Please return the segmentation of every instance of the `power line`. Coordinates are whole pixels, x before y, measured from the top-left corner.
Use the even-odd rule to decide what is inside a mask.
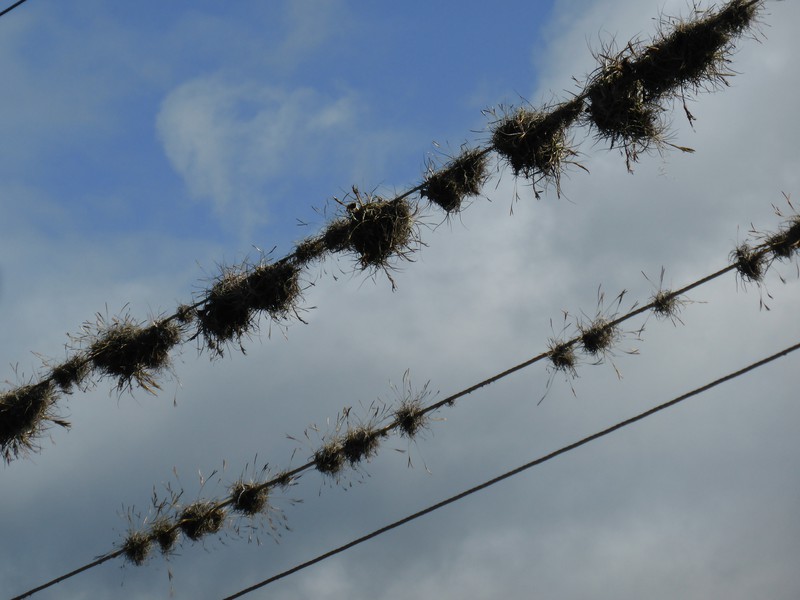
[[[539,111],[520,110],[495,121],[491,143],[426,176],[423,182],[391,200],[374,201],[368,193],[367,204],[330,224],[321,235],[305,239],[288,255],[272,264],[244,265],[239,269],[225,270],[199,300],[179,307],[175,313],[159,319],[146,328],[126,318],[87,334],[88,351],[76,352],[65,362],[54,366],[34,384],[22,386],[0,393],[0,410],[6,410],[7,430],[0,439],[0,455],[8,462],[38,448],[36,441],[48,422],[69,426],[52,412],[62,392],[67,393],[93,374],[117,379],[120,391],[136,384],[150,392],[159,387],[155,378],[169,363],[169,353],[176,345],[202,337],[212,353],[220,354],[227,343],[241,342],[242,336],[254,330],[263,312],[279,323],[296,312],[301,293],[298,280],[302,267],[328,253],[352,251],[360,256],[361,268],[386,268],[387,260],[412,252],[413,228],[387,245],[382,241],[375,253],[353,244],[353,230],[384,230],[386,219],[395,219],[383,207],[399,206],[401,201],[413,223],[411,204],[403,199],[417,193],[444,208],[432,195],[432,182],[437,181],[451,191],[458,190],[459,206],[464,197],[475,195],[485,182],[485,157],[495,151],[516,173],[530,179],[537,197],[536,187],[541,180],[554,183],[558,193],[561,173],[576,151],[562,138],[587,110],[602,98],[613,98],[618,92],[638,99],[641,85],[649,89],[645,113],[655,119],[656,106],[669,97],[683,98],[687,88],[703,89],[697,81],[708,80],[709,90],[732,74],[719,71],[719,58],[732,50],[732,40],[751,27],[763,0],[730,0],[718,13],[698,15],[680,33],[688,39],[714,43],[696,58],[704,70],[691,73],[685,69],[686,58],[675,58],[665,40],[655,39],[647,46],[632,42],[624,55],[604,58],[600,68],[570,100]],[[626,152],[626,162],[636,162],[636,156],[652,144],[660,145],[659,134],[631,135],[630,131],[641,131],[642,126],[629,127],[617,119],[604,118],[598,134]],[[186,325],[195,320],[196,332],[187,339],[176,323]],[[26,415],[36,413],[31,407],[44,407],[31,428]],[[455,167],[464,157],[472,168]],[[616,77],[623,71],[627,73],[624,85]],[[470,180],[474,190],[464,188],[464,177]],[[2,12],[0,16],[26,1],[21,0]],[[602,108],[617,113],[619,101],[612,107]],[[255,282],[262,292],[254,294],[251,288]],[[610,69],[614,77],[601,76]]]
[[[1,17],[8,13],[19,6],[25,2],[27,1],[25,0],[19,0],[9,7],[1,11],[0,12],[0,17]]]
[[[459,399],[552,356],[554,351],[548,350],[479,382],[452,394],[445,398],[418,410],[417,415],[424,416],[446,406],[452,406]],[[603,327],[613,329],[628,320],[647,311],[656,309],[664,298],[668,299],[678,298],[687,292],[703,285],[731,271],[739,268],[738,263],[733,263],[675,290],[662,293],[661,300],[654,300],[649,303],[635,307],[627,313],[607,322]],[[11,599],[19,600],[57,584],[124,554],[124,549],[118,549],[99,556],[93,561],[69,572]],[[284,482],[288,479],[292,479],[317,466],[317,461],[313,459],[308,462],[258,485],[255,489],[259,491],[269,489]],[[376,435],[387,434],[398,427],[397,420],[376,431]],[[216,502],[213,506],[214,509],[224,509],[232,504],[232,498]],[[581,343],[581,336],[578,335],[560,344],[561,347],[575,345]],[[757,252],[757,256],[767,256],[770,247],[766,246]],[[177,530],[181,522],[176,522],[171,529]],[[792,251],[796,250],[796,244],[792,243]]]
[[[475,493],[529,469],[575,449],[677,404],[687,399],[749,372],[788,354],[800,348],[800,342],[781,351],[675,398],[669,401],[557,450],[522,465],[514,469],[451,497],[336,548],[251,586],[225,598],[222,600],[233,600],[306,568],[380,535]]]

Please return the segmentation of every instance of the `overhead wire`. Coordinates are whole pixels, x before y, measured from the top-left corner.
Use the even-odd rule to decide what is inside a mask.
[[[451,406],[461,398],[552,356],[554,350],[548,350],[479,382],[452,394],[441,400],[419,409],[417,415],[426,415],[446,406]],[[57,584],[124,554],[124,549],[120,548],[99,556],[93,561],[45,583],[10,600],[19,600]],[[280,473],[274,478],[257,485],[254,489],[258,491],[266,490],[286,482],[317,466],[317,461],[313,459],[304,464]],[[736,270],[738,265],[734,263],[700,278],[673,291],[665,292],[662,298],[678,298],[687,292],[711,281],[731,271]],[[658,302],[654,300],[647,304],[636,306],[628,312],[606,323],[603,327],[611,329],[632,318],[656,307]],[[379,437],[388,434],[399,425],[398,421],[394,421],[375,432]],[[212,510],[224,509],[233,503],[233,498],[213,503]],[[754,256],[765,257],[771,250],[768,243],[755,252]],[[562,346],[574,345],[580,342],[582,335],[578,335],[562,343]],[[179,521],[172,526],[175,531],[181,526]]]
[[[5,15],[13,10],[28,0],[19,0],[12,5],[1,11],[0,12],[0,17],[4,16]]]
[[[351,548],[471,495],[589,443],[671,407],[685,400],[709,390],[721,384],[736,378],[800,349],[800,342],[749,365],[639,414],[524,464],[475,486],[351,541],[305,562],[299,564],[231,595],[225,597],[221,600],[233,600],[343,552]]]
[[[34,449],[38,449],[34,441],[44,431],[47,421],[67,428],[69,423],[55,415],[53,409],[56,405],[61,392],[67,393],[90,376],[90,372],[95,371],[95,376],[107,376],[118,378],[118,389],[122,390],[131,387],[134,381],[146,390],[154,393],[159,387],[154,377],[169,363],[169,352],[173,347],[204,335],[213,353],[214,347],[221,354],[218,337],[225,343],[232,341],[238,335],[234,333],[226,337],[205,331],[202,326],[204,320],[197,311],[202,307],[207,308],[213,296],[214,288],[206,291],[206,295],[188,304],[180,306],[177,311],[157,319],[147,328],[126,319],[119,321],[131,330],[127,333],[138,343],[127,344],[131,347],[147,346],[141,343],[143,339],[149,339],[149,334],[164,330],[168,335],[157,335],[153,338],[159,340],[157,355],[143,356],[142,351],[134,352],[130,363],[105,365],[97,359],[119,358],[120,352],[109,352],[106,344],[91,344],[88,350],[74,353],[66,362],[53,366],[48,373],[39,375],[37,381],[0,393],[0,409],[5,409],[8,414],[28,411],[31,405],[43,407],[42,416],[34,422],[35,427],[16,427],[0,439],[0,450],[7,462]],[[571,125],[586,109],[585,102],[597,90],[604,89],[607,84],[604,80],[589,80],[579,94],[574,95],[570,101],[558,104],[558,108],[543,112],[545,120],[554,119],[564,128]],[[753,13],[738,25],[730,23],[724,25],[720,40],[728,40],[721,47],[724,55],[726,44],[749,28],[756,9],[764,0],[732,0],[727,3],[726,8],[713,15],[706,15],[694,21],[694,26],[701,21],[720,19],[727,9],[735,8],[746,13],[753,8]],[[297,246],[294,252],[267,266],[275,267],[292,266],[287,272],[294,283],[305,263]],[[187,338],[181,328],[176,326],[172,334],[165,330],[185,319],[191,320],[193,314],[201,323],[195,333]],[[396,196],[386,203],[398,202],[414,194],[422,192],[431,178],[427,177],[420,184]],[[99,334],[119,334],[119,329],[99,327],[97,332],[90,335],[88,339],[95,335],[100,336],[97,342],[111,342],[110,347],[120,343],[120,339],[105,339]],[[297,295],[280,303],[275,310],[289,314],[292,310],[299,319],[293,303],[300,295],[298,287]],[[493,141],[478,151],[475,158],[482,158],[494,151],[504,156],[493,137]],[[658,48],[663,41],[653,41],[654,46],[640,49],[645,53],[637,59],[642,60],[647,56],[651,59],[653,48]],[[243,314],[249,316],[248,310],[253,309],[259,314],[265,311],[275,319],[269,308],[248,306]],[[248,279],[245,274],[252,275],[253,268],[248,268],[241,274],[245,283]],[[245,318],[244,330],[255,327],[254,323]],[[5,14],[26,0],[21,0],[0,14]],[[523,167],[521,172],[533,175],[529,167]],[[222,302],[212,314],[216,314],[227,302]],[[730,73],[716,75],[723,80]],[[665,82],[666,89],[677,84]],[[325,252],[334,252],[332,248],[325,246]],[[631,57],[626,57],[626,64],[630,63]],[[535,137],[532,129],[527,135]],[[446,167],[436,173],[447,172]],[[526,137],[518,133],[514,137]]]

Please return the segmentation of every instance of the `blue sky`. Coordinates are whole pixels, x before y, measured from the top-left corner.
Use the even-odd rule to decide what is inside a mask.
[[[202,290],[223,265],[273,249],[276,258],[325,224],[323,209],[353,186],[387,195],[415,186],[429,161],[490,139],[484,108],[565,98],[595,66],[590,52],[602,41],[652,35],[658,14],[687,14],[687,3],[578,0],[519,2],[360,3],[347,1],[174,3],[31,0],[0,20],[0,70],[5,78],[0,115],[0,254],[1,362],[8,387],[35,375],[43,357],[59,361],[83,322],[127,312],[140,320],[170,311]],[[609,299],[626,288],[624,307],[647,299],[663,265],[667,286],[680,286],[719,268],[750,229],[773,230],[780,224],[771,207],[798,193],[796,27],[800,11],[793,3],[768,1],[758,40],[741,40],[730,87],[693,101],[694,130],[673,110],[674,141],[697,152],[646,156],[630,175],[622,158],[576,127],[586,173],[574,167],[562,181],[563,194],[534,199],[530,186],[499,165],[482,195],[456,219],[425,213],[421,251],[394,274],[396,292],[384,276],[356,273],[349,258],[331,259],[304,272],[306,325],[264,326],[243,355],[233,352],[214,362],[191,343],[184,345],[159,396],[116,394],[110,381],[63,400],[71,431],[53,430],[41,453],[3,467],[0,489],[0,591],[10,596],[74,568],[120,543],[128,506],[145,512],[154,486],[181,485],[187,499],[219,495],[256,461],[280,468],[304,463],[314,446],[291,441],[313,422],[322,426],[346,405],[358,412],[377,398],[391,402],[407,368],[417,388],[426,383],[442,397],[543,351],[566,311],[594,315],[599,285]],[[682,406],[258,592],[252,598],[560,597],[565,598],[797,598],[798,458],[795,357],[790,357]],[[276,545],[262,532],[263,546],[230,535],[184,546],[168,563],[157,555],[143,568],[111,562],[36,596],[42,598],[219,598],[481,481],[788,346],[800,337],[796,264],[771,272],[764,291],[727,276],[693,292],[677,326],[650,318],[641,340],[624,339],[614,365],[582,365],[572,387],[557,376],[544,402],[537,406],[549,380],[544,366],[533,367],[444,411],[418,443],[389,439],[377,459],[336,487],[311,472],[277,501],[291,528]],[[200,489],[197,474],[223,468],[223,472]]]

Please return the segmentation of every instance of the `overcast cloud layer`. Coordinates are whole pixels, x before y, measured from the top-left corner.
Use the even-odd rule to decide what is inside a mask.
[[[67,11],[62,3],[34,0],[0,19],[0,64],[6,76],[0,191],[0,305],[3,309],[1,359],[10,386],[26,380],[41,363],[33,351],[56,360],[81,322],[126,311],[140,319],[171,311],[207,284],[217,268],[273,248],[277,257],[324,224],[321,208],[353,185],[387,195],[417,183],[436,139],[445,153],[488,140],[482,107],[565,98],[594,66],[590,50],[607,40],[651,35],[657,15],[686,13],[684,2],[646,3],[617,0],[485,3],[406,4],[369,10],[344,1],[281,5],[197,3],[191,11],[145,2],[130,10],[89,1]],[[501,168],[462,216],[444,223],[431,211],[415,263],[402,263],[392,278],[355,273],[350,259],[331,260],[305,273],[304,321],[283,329],[263,323],[261,336],[216,362],[187,343],[160,395],[109,393],[112,381],[68,398],[63,407],[74,427],[44,440],[42,453],[3,467],[0,488],[0,592],[9,597],[90,561],[124,539],[127,512],[146,514],[153,488],[183,487],[185,501],[225,495],[225,486],[267,463],[276,470],[305,463],[320,439],[302,432],[314,422],[322,429],[346,406],[363,415],[375,399],[394,403],[406,369],[416,390],[428,383],[433,401],[542,352],[568,319],[594,316],[600,286],[608,308],[623,289],[622,311],[650,298],[665,267],[664,286],[676,288],[722,267],[751,227],[771,232],[781,223],[771,208],[800,193],[796,142],[800,5],[767,1],[759,40],[741,40],[730,87],[692,102],[695,129],[674,109],[674,142],[696,150],[644,157],[631,176],[622,158],[576,128],[587,173],[577,167],[538,202],[528,184]],[[800,596],[796,568],[800,554],[797,356],[791,356],[250,595],[254,598],[424,598],[793,599]],[[312,472],[274,500],[289,525],[276,545],[264,523],[249,544],[246,531],[183,546],[167,563],[158,555],[141,568],[113,561],[39,594],[37,598],[219,598],[799,341],[797,263],[777,265],[761,289],[728,275],[692,292],[677,324],[650,318],[640,339],[627,334],[609,365],[582,364],[572,382],[538,364],[444,409],[417,442],[389,438],[377,458],[336,485]]]

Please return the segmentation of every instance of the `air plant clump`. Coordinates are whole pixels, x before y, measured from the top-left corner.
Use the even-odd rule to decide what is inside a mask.
[[[577,118],[583,110],[583,102],[576,98],[551,111],[536,111],[519,108],[495,122],[492,137],[492,147],[508,161],[516,176],[521,174],[536,183],[542,180],[555,182],[557,192],[560,192],[560,177],[566,162],[577,154],[567,137],[567,129]]]
[[[341,445],[341,455],[353,468],[364,460],[369,460],[377,454],[380,443],[381,432],[368,425],[361,425],[348,429],[342,438]]]
[[[420,193],[421,195],[444,210],[448,214],[460,212],[465,197],[478,195],[488,177],[486,152],[478,149],[470,149],[465,151],[438,171],[434,171],[431,166]]]
[[[263,264],[255,267],[245,279],[249,293],[252,309],[267,312],[273,320],[285,319],[294,308],[301,294],[301,289],[299,281],[300,268],[289,262],[281,262],[272,264]]]
[[[785,228],[765,240],[765,247],[769,249],[776,258],[781,259],[787,259],[800,249],[800,216],[796,215],[788,221]]]
[[[91,371],[91,364],[89,360],[86,356],[76,355],[71,358],[53,367],[50,376],[52,380],[61,391],[68,394],[71,393],[73,387],[79,387],[85,382]]]
[[[631,171],[631,164],[637,161],[640,154],[662,145],[667,127],[662,115],[664,110],[647,92],[643,84],[638,78],[633,67],[635,51],[634,45],[630,44],[621,52],[616,52],[610,47],[595,55],[601,65],[587,87],[589,105],[586,113],[588,122],[596,128],[598,138],[608,140],[611,148],[621,148],[625,155],[627,167]]]
[[[230,498],[232,502],[231,506],[233,511],[249,516],[253,516],[262,512],[268,507],[268,500],[269,492],[266,486],[252,482],[245,482],[241,480],[233,484],[230,489]]]
[[[423,429],[427,426],[429,419],[427,415],[423,412],[422,402],[418,399],[408,399],[401,402],[394,415],[396,426],[400,431],[401,435],[406,437],[412,439]]]
[[[763,252],[757,251],[744,243],[737,246],[735,250],[731,252],[730,257],[731,262],[735,265],[736,269],[743,281],[755,282],[758,283],[762,281],[766,270],[766,258]]]
[[[642,55],[632,66],[638,80],[642,82],[646,94],[651,97],[658,97],[678,89],[681,94],[687,86],[695,92],[705,89],[711,89],[727,84],[727,80],[732,74],[728,68],[729,56],[733,49],[733,38],[740,35],[752,26],[762,2],[749,0],[733,0],[723,9],[715,13],[695,10],[695,18],[688,21],[672,18],[662,19],[662,30],[669,26],[671,31],[659,33],[658,38],[648,45]]]
[[[126,560],[135,565],[140,566],[144,564],[151,551],[153,541],[150,535],[143,532],[134,531],[129,533],[122,545],[121,549]]]
[[[49,380],[37,383],[22,386],[4,393],[0,396],[0,452],[6,462],[38,448],[35,441],[46,427],[48,421],[67,428],[70,423],[55,416],[51,411],[57,397],[55,387]]]
[[[314,453],[313,458],[316,470],[325,475],[332,476],[338,475],[344,467],[345,457],[343,451],[342,440],[335,438],[326,443]]]
[[[179,526],[182,532],[191,540],[197,541],[206,535],[216,533],[221,529],[224,523],[226,514],[224,508],[218,506],[210,502],[204,501],[199,501],[184,508],[180,516],[179,522]]]
[[[357,195],[357,201],[348,206],[348,226],[346,247],[359,255],[361,269],[376,268],[387,269],[389,259],[396,256],[407,258],[413,250],[412,246],[416,238],[415,217],[414,211],[409,203],[404,200],[384,200],[379,197],[370,198],[363,203]]]
[[[180,326],[170,321],[156,321],[147,328],[135,323],[128,317],[116,318],[107,326],[102,317],[98,316],[97,331],[97,339],[89,346],[88,355],[94,367],[103,374],[117,379],[118,391],[131,390],[134,382],[147,391],[153,393],[160,388],[155,378],[158,373],[170,366],[169,351],[180,342],[181,334]]]
[[[572,343],[551,339],[548,344],[549,358],[552,368],[556,371],[562,372],[572,377],[577,377],[577,372],[576,367],[577,363],[577,359]]]
[[[254,267],[245,266],[225,268],[205,297],[201,307],[197,309],[198,331],[204,338],[209,349],[222,356],[226,342],[236,340],[242,351],[241,339],[256,327],[256,311],[265,311],[275,320],[284,319],[294,308],[301,294],[299,279],[299,267],[287,261],[270,264],[260,264]]]
[[[596,357],[606,353],[619,336],[619,331],[618,326],[610,324],[608,320],[602,317],[599,317],[589,324],[579,324],[578,327],[580,334],[580,338],[583,349],[589,354]]]
[[[246,276],[236,268],[225,267],[203,299],[202,306],[197,309],[196,316],[198,331],[204,338],[209,349],[219,355],[223,355],[225,344],[235,338],[243,352],[240,341],[254,326],[253,310],[248,301],[246,288],[243,284]]]
[[[678,314],[681,308],[686,303],[680,296],[668,290],[659,290],[651,297],[652,311],[658,319],[669,319],[673,320],[678,319]]]
[[[178,527],[172,524],[169,519],[163,517],[158,519],[151,525],[150,536],[158,545],[163,555],[169,555],[173,550],[178,539],[179,531]]]

